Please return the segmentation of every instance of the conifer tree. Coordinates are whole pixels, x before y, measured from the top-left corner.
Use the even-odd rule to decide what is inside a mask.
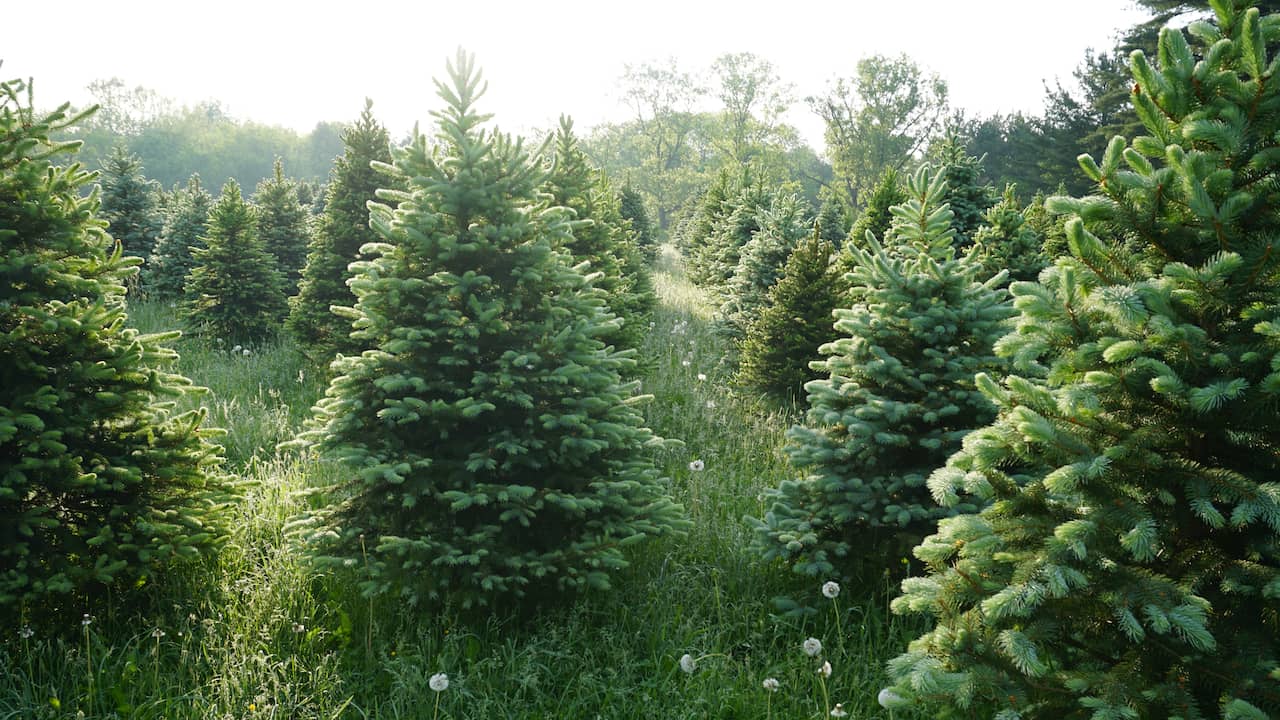
[[[185,278],[196,264],[191,249],[204,247],[203,237],[207,233],[208,217],[214,200],[201,185],[199,175],[191,175],[186,188],[173,191],[164,226],[151,257],[143,270],[144,284],[150,296],[165,299],[181,298],[184,294]]]
[[[839,251],[847,239],[850,228],[850,224],[848,220],[848,209],[841,195],[825,187],[819,192],[820,204],[817,216],[818,229],[821,239],[828,241]]]
[[[731,281],[736,274],[743,250],[761,228],[763,215],[773,205],[778,193],[755,177],[749,170],[744,170],[740,183],[732,187],[732,193],[721,206],[719,214],[712,221],[710,234],[700,246],[693,250],[691,279],[708,290],[721,303],[731,296]]]
[[[601,336],[602,340],[620,349],[639,347],[656,299],[647,267],[640,258],[632,232],[622,217],[617,199],[603,173],[592,167],[573,133],[571,120],[563,116],[555,138],[554,161],[543,190],[552,196],[552,204],[573,210],[578,221],[566,248],[575,264],[586,261],[590,272],[602,275],[592,284],[604,292],[606,307],[622,323],[618,329]]]
[[[271,255],[266,252],[258,235],[256,218],[250,206],[243,200],[238,184],[229,179],[210,212],[204,248],[193,249],[196,265],[186,279],[186,310],[189,324],[200,333],[234,343],[258,343],[274,335],[285,316],[287,307],[282,278]]]
[[[992,404],[974,387],[974,372],[1000,367],[991,347],[1011,312],[1000,276],[984,283],[975,279],[977,268],[969,259],[954,255],[952,213],[942,201],[947,189],[940,173],[931,176],[926,165],[909,180],[910,200],[893,208],[892,244],[883,245],[870,235],[865,248],[853,245],[852,307],[835,311],[838,340],[820,348],[827,359],[813,364],[829,377],[807,384],[810,407],[807,424],[790,429],[786,453],[803,476],[767,493],[770,508],[762,522],[756,519],[756,545],[767,559],[781,558],[803,573],[821,576],[858,567],[887,569],[945,513],[931,498],[924,481],[960,444],[962,437],[994,415]]]
[[[98,217],[98,193],[81,194],[94,177],[74,161],[58,168],[52,162],[73,153],[80,143],[55,143],[49,140],[84,116],[68,117],[67,104],[44,116],[22,102],[30,94],[26,82],[0,83],[0,358],[0,589],[0,608],[15,622],[24,606],[27,613],[83,612],[85,596],[111,587],[124,592],[154,577],[169,563],[215,550],[225,537],[225,508],[232,495],[230,483],[216,471],[220,450],[209,442],[200,412],[174,413],[174,400],[194,390],[187,379],[164,370],[177,356],[167,345],[177,333],[143,335],[127,326],[123,283],[141,261],[124,257]]]
[[[954,129],[948,129],[937,151],[941,171],[948,188],[948,194],[945,200],[951,208],[954,216],[953,227],[955,234],[954,242],[957,248],[966,248],[971,245],[975,234],[983,222],[986,211],[997,202],[999,196],[993,187],[980,181],[983,171],[981,159],[968,154],[966,144]]]
[[[126,255],[139,257],[145,261],[150,258],[162,228],[163,218],[158,201],[159,189],[156,183],[145,178],[140,158],[130,153],[122,146],[116,145],[103,163],[101,178],[101,216],[108,221],[108,233],[121,244]]]
[[[884,238],[890,227],[893,219],[891,211],[892,207],[907,201],[908,197],[895,170],[888,168],[881,176],[875,186],[866,206],[856,220],[849,234],[851,244],[862,245],[869,231],[875,238]]]
[[[1065,225],[1065,219],[1049,211],[1046,206],[1047,198],[1043,193],[1037,193],[1023,211],[1023,216],[1029,229],[1042,239],[1041,246],[1047,264],[1052,264],[1053,260],[1068,253]],[[1060,183],[1057,194],[1059,196],[1066,195],[1066,186]]]
[[[626,565],[622,546],[681,527],[681,510],[670,502],[646,448],[660,443],[632,404],[635,385],[618,379],[632,364],[629,354],[606,349],[596,336],[615,324],[590,283],[560,248],[572,243],[571,212],[546,206],[545,171],[516,139],[483,129],[474,105],[482,90],[470,57],[460,52],[450,70],[453,86],[436,82],[447,109],[437,113],[438,134],[434,146],[421,136],[395,152],[395,170],[409,191],[382,191],[379,196],[400,205],[375,204],[371,221],[382,242],[356,269],[355,335],[371,350],[335,361],[337,375],[317,409],[316,426],[304,439],[350,468],[349,480],[330,489],[331,504],[302,525],[322,567],[357,567],[365,593],[395,592],[413,602],[448,598],[467,608],[546,589],[607,588],[609,572]]]
[[[989,713],[1026,718],[1265,718],[1280,715],[1280,402],[1280,75],[1280,16],[1263,17],[1245,1],[1213,0],[1217,23],[1193,23],[1185,30],[1163,29],[1155,65],[1140,52],[1132,54],[1133,102],[1147,134],[1133,139],[1114,138],[1100,161],[1082,155],[1080,164],[1097,189],[1090,198],[1053,200],[1050,209],[1067,215],[1069,254],[1041,275],[1041,284],[1013,284],[1020,315],[999,348],[1017,363],[1002,383],[982,375],[978,384],[1000,409],[995,422],[973,434],[929,483],[939,501],[990,503],[984,511],[950,518],[915,550],[930,572],[905,582],[894,610],[929,614],[937,624],[890,665],[893,702],[920,704],[947,718]]]
[[[371,101],[366,101],[366,106],[358,121],[343,134],[344,154],[336,161],[325,195],[324,210],[316,225],[299,285],[298,294],[291,299],[287,327],[313,358],[327,362],[337,353],[358,354],[363,348],[351,338],[351,317],[332,312],[331,307],[351,307],[356,299],[346,282],[351,277],[347,266],[360,258],[360,247],[377,239],[369,224],[368,202],[375,199],[376,190],[390,184],[390,179],[372,167],[372,163],[389,163],[391,159],[389,133],[373,118]]]
[[[623,218],[630,222],[635,239],[635,244],[645,262],[651,264],[655,261],[658,249],[658,240],[656,230],[644,202],[643,196],[627,181],[619,192],[619,211]]]
[[[1042,239],[1027,223],[1018,203],[1014,185],[1007,185],[1000,201],[991,207],[984,215],[984,223],[974,235],[974,244],[968,251],[982,267],[981,275],[987,277],[993,276],[1002,270],[1007,272],[1010,281],[1033,281],[1048,263],[1042,249]]]
[[[266,250],[274,259],[277,268],[284,278],[284,290],[287,295],[295,295],[306,258],[309,240],[308,215],[298,196],[298,187],[295,181],[284,177],[282,160],[277,157],[274,166],[273,177],[258,183],[253,199],[257,214],[259,235]]]
[[[804,238],[810,221],[805,203],[795,195],[774,195],[772,205],[767,208],[757,208],[754,214],[758,226],[742,249],[736,269],[728,284],[727,299],[721,308],[716,331],[738,344],[742,341],[750,325],[755,322],[768,304],[770,290],[782,276],[784,267],[796,244]]]
[[[820,347],[835,339],[833,312],[842,301],[842,281],[832,260],[836,250],[829,241],[823,240],[815,226],[815,233],[795,248],[786,262],[781,279],[770,289],[768,302],[757,320],[750,326],[742,346],[738,382],[784,399],[801,396],[804,384],[821,376],[809,364]]]

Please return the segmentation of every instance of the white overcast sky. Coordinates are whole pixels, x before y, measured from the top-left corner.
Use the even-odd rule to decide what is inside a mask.
[[[308,131],[319,120],[351,121],[359,114],[365,97],[373,98],[375,115],[398,137],[440,105],[430,78],[444,76],[445,62],[459,46],[475,53],[490,87],[480,109],[494,113],[499,126],[516,132],[551,126],[561,112],[573,116],[580,128],[629,116],[614,87],[625,66],[675,56],[684,70],[704,70],[720,53],[749,51],[770,61],[800,97],[821,92],[831,78],[853,75],[859,57],[903,53],[949,82],[953,105],[978,113],[1041,110],[1044,80],[1069,78],[1087,48],[1110,48],[1116,32],[1145,17],[1129,0],[792,0],[720,2],[633,0],[626,2],[563,0],[506,1],[368,0],[347,3],[226,0],[198,4],[188,1],[64,0],[8,3],[0,36],[0,77],[35,77],[37,104],[48,108],[63,101],[88,102],[85,86],[94,79],[117,77],[187,104],[216,98],[236,117]],[[788,119],[821,151],[821,123],[799,102]]]

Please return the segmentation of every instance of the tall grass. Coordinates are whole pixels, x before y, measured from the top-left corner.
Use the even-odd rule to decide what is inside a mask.
[[[130,599],[87,607],[92,623],[20,633],[17,617],[0,630],[0,720],[15,718],[258,718],[819,718],[840,701],[851,718],[889,717],[875,702],[885,663],[916,631],[887,613],[888,583],[845,589],[834,602],[819,595],[819,582],[761,562],[748,548],[750,532],[741,517],[762,514],[760,492],[790,474],[780,448],[794,413],[730,393],[722,343],[711,333],[709,303],[684,277],[673,254],[662,255],[656,282],[662,300],[645,343],[647,418],[658,434],[684,443],[661,451],[657,458],[694,523],[687,537],[640,544],[610,592],[583,594],[535,614],[508,607],[482,618],[359,597],[347,578],[316,576],[291,549],[284,524],[305,508],[303,491],[342,469],[274,452],[277,442],[293,437],[322,388],[323,369],[310,366],[286,340],[234,354],[212,342],[181,341],[179,370],[211,390],[200,398],[214,424],[227,428],[229,468],[253,481],[240,508],[233,541],[216,563],[175,571]],[[175,322],[170,308],[147,304],[133,309],[133,322],[144,330],[159,330]],[[821,638],[834,673],[825,680],[800,646],[807,637]],[[818,612],[796,617],[778,615],[772,598],[788,596],[812,604]],[[438,696],[427,681],[436,672],[449,673],[450,687]],[[685,653],[697,662],[693,674],[680,669]],[[776,694],[761,685],[770,676],[780,683]]]

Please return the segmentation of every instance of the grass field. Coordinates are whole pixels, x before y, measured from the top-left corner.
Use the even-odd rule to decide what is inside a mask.
[[[65,627],[24,629],[23,618],[10,618],[0,633],[0,718],[326,718],[821,718],[839,701],[851,718],[890,717],[876,703],[885,661],[900,652],[919,629],[887,613],[892,583],[874,577],[828,601],[819,591],[822,581],[762,563],[749,548],[750,530],[741,518],[762,513],[760,493],[790,473],[781,451],[785,429],[799,414],[731,393],[706,298],[685,280],[673,256],[663,255],[655,280],[662,301],[645,345],[643,391],[655,396],[645,412],[658,434],[684,442],[657,457],[694,524],[686,538],[644,542],[631,552],[631,568],[615,577],[613,591],[567,598],[561,607],[533,614],[506,607],[479,619],[445,609],[426,610],[362,598],[344,578],[316,576],[292,549],[284,527],[308,502],[301,492],[339,470],[275,451],[277,443],[294,437],[323,390],[324,370],[310,365],[287,340],[244,352],[180,340],[180,371],[211,391],[193,400],[208,408],[210,425],[226,428],[227,469],[250,483],[228,548],[216,562],[173,572],[125,600],[104,597]],[[172,308],[153,304],[133,308],[132,322],[147,331],[176,325]],[[792,597],[815,610],[802,616],[781,617],[772,602],[778,596]],[[801,643],[813,636],[825,646],[820,660],[805,655]],[[448,673],[449,688],[437,693],[428,684],[435,673]],[[695,672],[682,671],[680,657],[696,659]],[[823,659],[833,666],[829,679],[816,672]],[[761,685],[767,677],[779,681],[776,693]]]

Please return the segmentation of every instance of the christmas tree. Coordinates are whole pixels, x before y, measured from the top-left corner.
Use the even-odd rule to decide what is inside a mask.
[[[862,245],[869,231],[875,238],[883,238],[890,228],[893,218],[890,211],[892,207],[907,201],[908,197],[901,186],[901,182],[896,172],[891,167],[883,173],[875,186],[866,206],[859,215],[849,234],[849,242],[854,245]]]
[[[647,263],[653,263],[656,257],[658,249],[658,242],[657,233],[644,202],[643,196],[628,182],[623,185],[618,195],[619,211],[623,218],[630,222],[632,231],[634,232],[635,244],[643,259]]]
[[[740,367],[737,377],[739,383],[764,391],[782,399],[789,399],[800,395],[805,384],[821,376],[809,365],[818,348],[835,339],[833,312],[842,301],[843,282],[831,260],[836,251],[831,243],[822,239],[816,227],[814,234],[796,247],[786,262],[781,279],[770,291],[768,300],[758,319],[750,326],[742,346]]]
[[[904,582],[895,610],[929,614],[937,624],[891,664],[893,704],[917,703],[946,718],[985,715],[1032,718],[1266,718],[1280,714],[1280,403],[1280,89],[1279,16],[1264,18],[1246,2],[1213,0],[1217,23],[1196,22],[1185,29],[1163,29],[1155,66],[1140,52],[1132,54],[1133,103],[1148,135],[1113,139],[1100,162],[1082,155],[1081,165],[1097,189],[1089,198],[1051,200],[1050,209],[1067,215],[1068,254],[1042,275],[1040,284],[1016,283],[1017,326],[999,345],[1017,371],[1000,382],[983,375],[978,384],[1000,410],[994,423],[974,433],[929,483],[943,503],[990,503],[983,512],[946,519],[915,551],[930,573]]]
[[[968,154],[965,142],[954,129],[948,129],[936,152],[941,172],[949,190],[945,200],[953,211],[954,244],[959,248],[966,248],[972,244],[975,234],[984,222],[984,216],[988,209],[997,202],[999,196],[993,187],[980,181],[983,172],[982,160]]]
[[[274,335],[285,316],[287,308],[282,278],[271,255],[267,253],[257,233],[257,222],[251,207],[243,200],[239,186],[229,179],[210,212],[205,247],[194,249],[196,265],[186,279],[186,309],[188,323],[202,334],[232,343],[258,343]]]
[[[360,247],[379,239],[369,226],[368,202],[375,199],[377,189],[389,186],[391,179],[372,168],[372,163],[389,163],[391,159],[389,133],[373,118],[370,101],[366,101],[366,106],[357,123],[343,134],[345,152],[335,163],[325,197],[324,211],[316,225],[296,296],[291,299],[287,327],[312,357],[326,363],[337,353],[357,354],[365,348],[350,338],[351,317],[334,313],[330,307],[349,307],[355,303],[355,297],[347,284],[350,264],[360,258]]]
[[[991,349],[1011,312],[1000,276],[984,283],[975,279],[978,266],[954,253],[951,212],[942,201],[947,189],[941,174],[930,175],[927,165],[910,178],[908,201],[893,208],[892,242],[883,246],[872,235],[864,239],[868,247],[852,246],[851,308],[836,310],[835,330],[841,338],[820,348],[827,359],[813,364],[829,377],[808,383],[808,423],[788,431],[787,454],[804,478],[787,481],[768,493],[769,512],[756,525],[756,544],[767,559],[782,558],[803,574],[822,575],[853,571],[860,562],[882,569],[893,563],[946,512],[932,500],[924,480],[955,450],[968,432],[994,416],[992,404],[974,387],[974,372],[1001,366]]]
[[[1010,281],[1030,281],[1035,279],[1048,263],[1042,248],[1042,239],[1027,223],[1018,203],[1014,185],[1007,185],[1000,201],[991,207],[983,216],[983,223],[974,234],[974,243],[968,251],[982,267],[982,274],[989,277],[1006,270]]]
[[[317,409],[316,426],[304,439],[350,468],[349,482],[330,488],[330,505],[303,524],[322,567],[356,567],[366,593],[397,592],[413,602],[450,598],[466,608],[534,592],[608,586],[608,573],[626,565],[624,546],[680,527],[682,511],[670,501],[646,448],[662,443],[643,425],[633,394],[636,386],[618,379],[633,363],[629,354],[608,350],[596,337],[616,326],[597,292],[561,249],[573,244],[571,211],[546,205],[544,169],[516,139],[484,129],[474,104],[483,91],[471,57],[461,53],[450,68],[453,84],[436,83],[448,107],[437,113],[437,142],[419,136],[395,154],[394,168],[409,190],[379,192],[399,206],[374,205],[372,224],[382,241],[372,248],[374,259],[355,264],[355,335],[370,351],[334,362],[336,376]]]
[[[792,194],[775,194],[769,207],[758,207],[753,214],[756,227],[740,253],[737,266],[728,284],[726,301],[722,304],[717,331],[737,344],[745,338],[748,328],[768,305],[770,291],[782,276],[784,267],[796,244],[804,238],[810,226],[809,211],[804,202]]]
[[[108,221],[108,233],[122,245],[126,255],[148,260],[151,256],[162,227],[163,218],[158,201],[158,188],[155,182],[145,179],[140,158],[128,152],[124,147],[117,145],[103,163],[101,174],[101,216]]]
[[[144,284],[150,296],[165,299],[179,298],[183,296],[185,279],[195,265],[192,247],[205,248],[203,237],[207,233],[208,217],[214,199],[202,188],[198,175],[192,175],[185,189],[177,189],[172,193],[167,217],[151,257],[143,270]]]
[[[77,163],[54,166],[80,144],[49,141],[81,118],[68,116],[66,105],[47,115],[37,115],[30,105],[28,84],[15,80],[0,84],[0,358],[0,548],[0,605],[15,623],[22,606],[32,613],[82,612],[87,593],[133,588],[153,577],[166,564],[216,549],[224,537],[224,509],[232,497],[228,480],[216,473],[220,450],[208,441],[200,413],[174,414],[174,400],[193,390],[188,380],[164,370],[177,356],[167,345],[177,334],[142,335],[127,326],[123,285],[141,261],[124,257],[98,217],[98,194],[81,192],[95,178]]]
[[[842,249],[848,237],[850,226],[848,219],[848,207],[842,195],[825,186],[819,192],[820,203],[817,218],[818,227],[821,239],[828,241],[838,250]]]
[[[299,199],[297,182],[284,177],[282,160],[276,158],[273,177],[258,183],[253,199],[257,212],[259,235],[266,250],[275,260],[276,267],[284,278],[284,290],[287,295],[295,295],[306,258],[309,237],[308,226],[308,213]]]

